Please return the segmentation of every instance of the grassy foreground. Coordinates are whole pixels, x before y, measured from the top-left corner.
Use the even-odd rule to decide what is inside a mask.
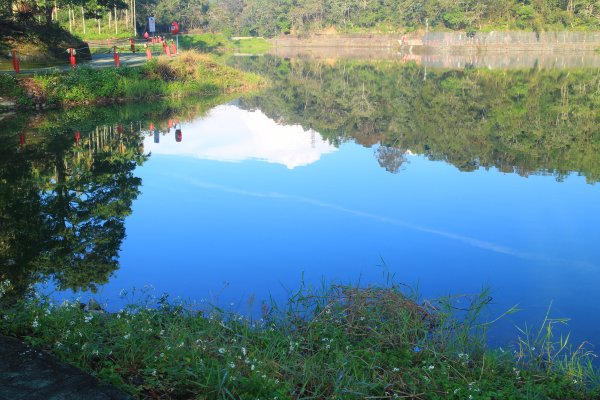
[[[210,56],[192,51],[181,52],[177,58],[158,57],[139,67],[107,68],[102,69],[80,68],[64,73],[57,73],[17,79],[9,76],[0,76],[0,90],[9,97],[15,99],[18,105],[24,108],[37,104],[44,104],[48,106],[69,106],[87,104],[103,104],[161,97],[179,97],[192,94],[215,95],[247,91],[260,87],[264,82],[259,76],[239,71],[220,63]]]
[[[580,348],[569,352],[567,340],[552,341],[553,320],[547,319],[538,332],[523,332],[515,349],[507,350],[485,348],[485,333],[488,325],[477,322],[479,313],[489,300],[485,294],[471,300],[470,307],[457,315],[445,301],[419,303],[398,286],[373,287],[331,286],[316,291],[305,287],[290,295],[286,306],[262,304],[262,319],[254,320],[213,307],[201,310],[196,306],[154,297],[148,292],[131,297],[129,305],[117,313],[96,311],[77,302],[55,305],[48,298],[34,296],[0,311],[0,333],[15,336],[55,354],[63,360],[74,364],[140,398],[165,399],[552,399],[584,399],[599,398],[598,377],[590,362],[591,355]],[[10,290],[10,285],[5,282],[2,291]]]

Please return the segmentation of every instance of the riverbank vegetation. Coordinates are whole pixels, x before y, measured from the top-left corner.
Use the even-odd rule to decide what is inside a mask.
[[[241,72],[220,63],[210,56],[191,51],[182,52],[175,60],[160,56],[139,67],[93,69],[83,67],[63,73],[59,72],[16,79],[8,76],[0,76],[3,92],[17,96],[15,100],[22,107],[29,107],[35,104],[50,107],[59,106],[63,107],[84,104],[98,104],[164,97],[181,97],[185,95],[196,94],[207,96],[248,91],[259,87],[265,83],[260,77],[254,74]]]
[[[85,307],[76,301],[59,305],[42,296],[31,296],[1,310],[0,333],[20,338],[53,354],[140,398],[184,399],[193,398],[220,399],[361,399],[365,398],[456,399],[590,399],[600,396],[598,375],[591,364],[592,355],[583,347],[571,346],[567,339],[554,337],[553,330],[560,321],[546,318],[538,330],[522,330],[514,347],[493,349],[486,346],[485,335],[491,324],[482,320],[482,311],[490,300],[486,293],[467,299],[469,306],[456,311],[450,298],[427,303],[400,285],[361,287],[332,285],[317,289],[303,287],[291,294],[286,305],[262,304],[261,318],[252,319],[219,308],[168,300],[167,296],[154,297],[151,292],[143,291],[127,296],[127,306],[116,313],[104,313],[96,302],[91,302]],[[10,291],[10,282],[3,281],[2,292]]]

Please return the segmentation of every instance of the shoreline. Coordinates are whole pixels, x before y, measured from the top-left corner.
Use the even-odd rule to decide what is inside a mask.
[[[537,330],[524,329],[511,349],[494,348],[485,343],[490,324],[517,310],[511,309],[496,319],[484,322],[480,314],[490,300],[486,292],[467,298],[469,306],[459,313],[444,299],[429,301],[415,298],[411,291],[397,284],[364,287],[340,285],[311,289],[304,285],[296,292],[290,294],[286,304],[264,303],[260,306],[262,318],[256,319],[208,306],[202,309],[196,305],[147,294],[143,298],[132,298],[125,308],[115,313],[105,313],[95,301],[83,307],[78,301],[55,305],[49,297],[34,295],[0,310],[0,333],[24,340],[27,344],[34,345],[138,398],[153,396],[172,399],[205,398],[255,398],[363,398],[373,396],[384,399],[405,398],[488,398],[528,398],[534,394],[541,398],[590,399],[599,394],[598,371],[587,363],[593,355],[583,347],[569,348],[552,333],[552,320],[547,320],[540,328],[549,333],[536,338]]]
[[[210,56],[192,51],[184,51],[177,58],[169,59],[164,56],[157,57],[140,66],[115,68],[111,67],[95,69],[89,68],[79,68],[65,72],[56,72],[49,74],[40,74],[27,77],[15,77],[11,75],[0,75],[0,88],[2,92],[0,111],[60,109],[83,105],[99,105],[120,104],[135,101],[148,101],[156,99],[197,94],[210,96],[242,92],[257,89],[265,85],[265,81],[257,75],[241,71],[220,63]]]

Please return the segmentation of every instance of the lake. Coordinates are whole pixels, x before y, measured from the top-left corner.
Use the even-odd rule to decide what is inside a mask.
[[[233,65],[265,75],[273,82],[266,90],[239,98],[196,99],[4,117],[0,122],[0,220],[2,224],[0,259],[6,276],[23,292],[32,283],[45,281],[56,298],[78,295],[103,299],[111,310],[122,306],[124,293],[150,285],[156,293],[216,304],[246,313],[260,310],[260,300],[283,299],[303,281],[314,286],[330,281],[357,284],[384,283],[388,276],[417,289],[424,298],[479,293],[485,287],[491,287],[490,318],[516,304],[524,311],[506,318],[492,334],[500,343],[515,337],[514,324],[539,323],[552,303],[551,316],[570,318],[569,327],[576,339],[600,343],[600,306],[594,301],[600,281],[600,138],[600,71],[596,67],[488,69],[470,65],[465,68],[419,65],[413,62],[303,59],[268,57],[231,59]],[[254,295],[257,300],[252,311],[246,301]]]

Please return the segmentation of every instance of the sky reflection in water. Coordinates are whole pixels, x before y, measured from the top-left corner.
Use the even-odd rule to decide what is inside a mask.
[[[233,302],[240,311],[247,312],[244,300],[254,293],[258,299],[283,298],[286,290],[296,288],[304,275],[307,282],[318,284],[321,280],[343,282],[382,282],[384,271],[394,272],[397,280],[419,286],[425,296],[479,292],[483,285],[491,285],[498,311],[518,303],[528,310],[512,320],[539,318],[554,300],[554,315],[574,318],[570,326],[581,339],[600,339],[600,328],[592,316],[598,316],[600,309],[593,300],[600,280],[600,251],[596,241],[600,237],[599,188],[572,174],[563,183],[550,176],[522,176],[501,173],[494,169],[465,173],[444,162],[432,162],[419,155],[407,155],[408,162],[398,174],[391,174],[380,167],[374,157],[374,150],[348,142],[335,149],[316,133],[298,126],[282,126],[267,118],[261,111],[245,111],[231,104],[216,107],[206,116],[182,125],[182,142],[175,141],[174,129],[160,136],[159,143],[154,143],[154,135],[148,136],[143,145],[153,156],[135,172],[143,179],[142,193],[134,203],[132,215],[126,220],[127,237],[123,243],[119,271],[101,291],[100,298],[116,299],[120,290],[152,284],[157,291],[196,300],[205,299],[222,304]]]

